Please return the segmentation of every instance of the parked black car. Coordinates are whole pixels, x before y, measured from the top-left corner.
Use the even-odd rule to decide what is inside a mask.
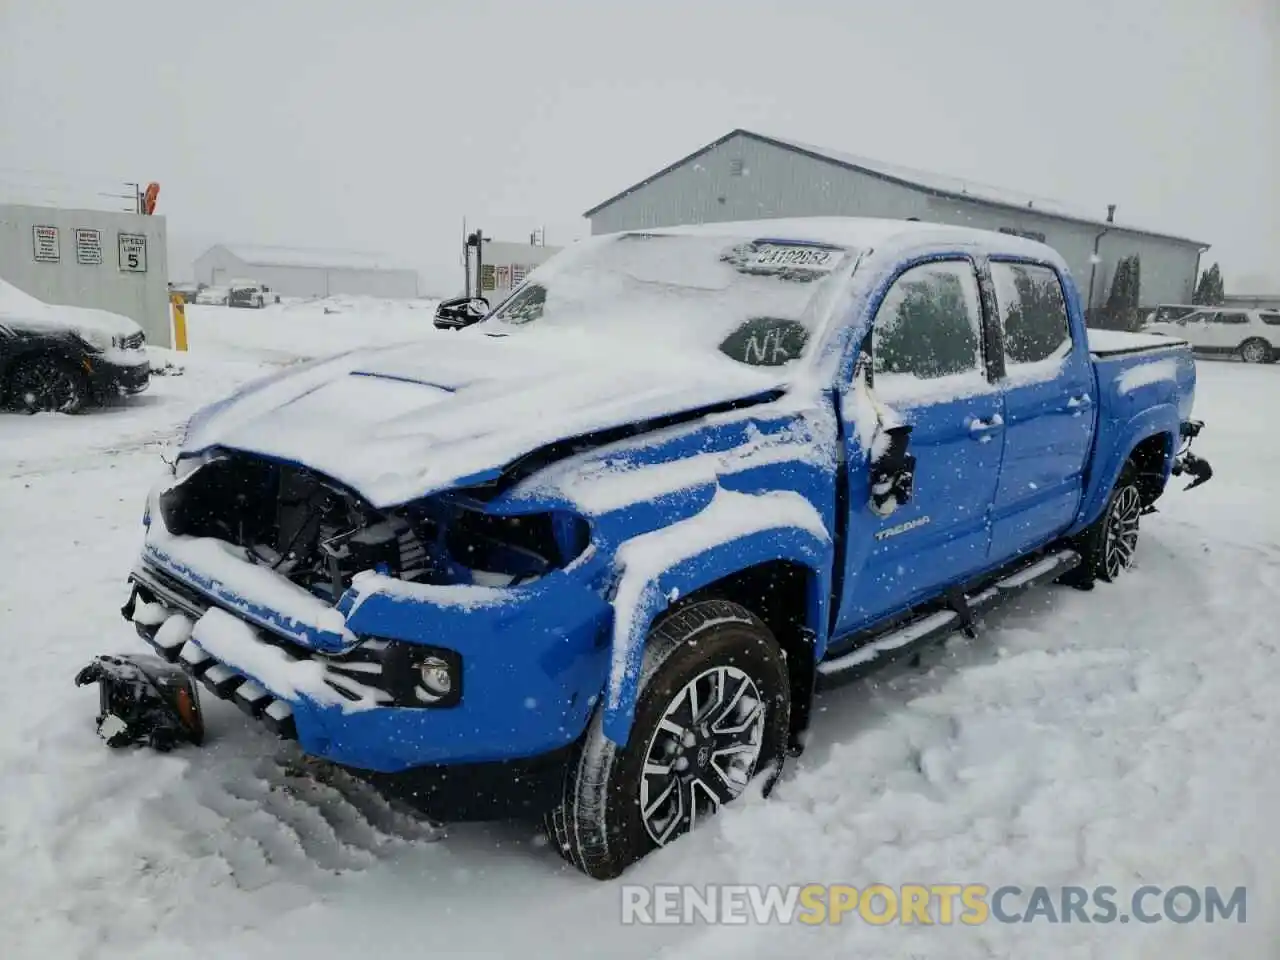
[[[138,394],[150,385],[150,366],[145,348],[145,334],[136,322],[126,317],[103,310],[47,304],[0,280],[0,406],[33,412],[46,411],[73,413],[113,396]]]

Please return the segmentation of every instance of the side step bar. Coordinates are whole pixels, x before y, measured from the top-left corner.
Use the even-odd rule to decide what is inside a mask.
[[[973,592],[958,592],[954,601],[949,606],[923,614],[879,633],[872,633],[853,649],[818,664],[816,684],[818,690],[828,689],[863,677],[894,661],[909,656],[959,630],[971,629],[974,618],[1027,589],[1057,579],[1080,565],[1081,557],[1075,550],[1064,549],[1005,572]]]

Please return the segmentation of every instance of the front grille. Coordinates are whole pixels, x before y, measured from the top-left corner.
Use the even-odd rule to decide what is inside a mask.
[[[144,348],[145,344],[145,333],[141,332],[124,337],[121,341],[121,348],[131,350]]]
[[[395,697],[387,688],[384,659],[390,645],[385,639],[369,638],[342,656],[328,656],[309,650],[254,624],[258,640],[282,649],[291,660],[313,660],[323,664],[325,684],[348,701],[359,701],[363,692],[386,704],[394,703]],[[179,663],[219,698],[232,700],[243,709],[265,720],[278,733],[292,724],[271,723],[273,697],[246,676],[226,665],[218,662],[191,640],[175,637],[167,646],[155,627],[137,623],[138,634],[169,662]],[[191,587],[149,562],[139,568],[129,578],[145,602],[156,602],[183,613],[197,621],[212,604]],[[292,711],[280,700],[274,711]]]

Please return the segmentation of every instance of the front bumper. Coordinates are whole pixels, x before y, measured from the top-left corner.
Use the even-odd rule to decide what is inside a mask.
[[[92,392],[99,397],[107,397],[117,395],[134,395],[144,392],[150,386],[151,370],[149,361],[133,364],[117,364],[100,357],[86,357],[85,366]]]
[[[564,760],[585,727],[607,675],[607,606],[597,595],[567,578],[517,605],[493,609],[448,609],[372,594],[348,614],[347,627],[362,639],[352,650],[325,653],[271,628],[271,619],[248,616],[221,591],[215,598],[146,555],[130,576],[133,592],[122,613],[132,621],[137,603],[159,604],[166,613],[136,623],[139,634],[167,661],[179,664],[219,698],[228,700],[282,738],[296,740],[305,752],[339,764],[388,791],[400,793],[441,820],[482,819],[545,811],[559,796]],[[214,656],[184,630],[170,630],[160,625],[176,612],[197,623],[214,606],[252,627],[256,641],[293,659],[321,662],[326,676],[356,677],[364,687],[387,692],[398,687],[392,676],[399,652],[428,645],[456,650],[461,659],[461,699],[447,707],[339,703],[277,688],[241,665]]]

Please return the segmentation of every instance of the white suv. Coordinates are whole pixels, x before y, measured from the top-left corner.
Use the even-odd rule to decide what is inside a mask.
[[[1176,319],[1156,319],[1145,324],[1143,332],[1177,337],[1186,341],[1198,352],[1239,355],[1243,361],[1254,363],[1270,363],[1280,359],[1280,311],[1261,309],[1237,309],[1222,307],[1200,307]]]

